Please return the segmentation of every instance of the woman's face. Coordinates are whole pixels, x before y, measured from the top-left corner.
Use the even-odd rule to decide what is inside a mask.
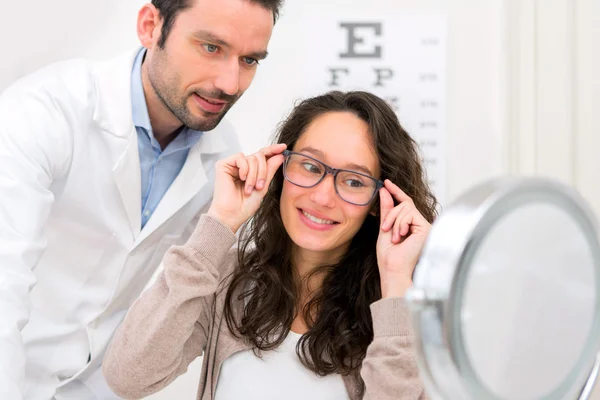
[[[345,253],[352,239],[360,228],[371,209],[371,203],[365,206],[352,205],[340,198],[335,189],[333,176],[329,173],[319,184],[310,188],[301,187],[284,180],[280,204],[280,211],[285,228],[298,250],[304,253],[310,253],[320,259],[333,261]],[[296,143],[292,151],[304,154],[323,162],[333,168],[356,171],[380,179],[380,168],[378,158],[373,147],[372,140],[365,122],[350,112],[329,112],[318,117],[311,123]]]

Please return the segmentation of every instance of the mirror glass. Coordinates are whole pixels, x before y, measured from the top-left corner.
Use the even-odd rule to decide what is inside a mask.
[[[474,235],[473,252],[465,259],[469,266],[465,270],[457,307],[455,307],[459,345],[464,352],[459,357],[459,370],[470,371],[479,386],[499,399],[513,400],[540,399],[557,394],[566,381],[580,379],[582,368],[589,370],[589,358],[581,355],[595,352],[590,336],[596,311],[597,267],[589,234],[574,214],[556,202],[523,202],[498,216],[482,233]]]

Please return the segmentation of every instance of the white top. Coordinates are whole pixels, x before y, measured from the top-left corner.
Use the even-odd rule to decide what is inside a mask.
[[[234,354],[225,360],[221,367],[215,394],[215,400],[309,400],[340,400],[349,399],[342,377],[338,374],[333,374],[323,377],[318,376],[303,365],[296,354],[296,346],[301,335],[290,331],[283,343],[275,350],[262,353],[262,359],[255,356],[252,350],[242,351]]]

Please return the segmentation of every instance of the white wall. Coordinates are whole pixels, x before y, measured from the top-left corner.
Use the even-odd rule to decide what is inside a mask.
[[[505,4],[506,72],[506,135],[510,148],[508,153],[509,171],[518,174],[533,174],[553,177],[577,188],[600,216],[600,158],[596,155],[600,145],[600,54],[597,49],[600,36],[600,2],[593,0],[506,0]]]
[[[267,142],[276,123],[293,104],[268,102],[269,107],[257,108],[264,96],[277,96],[277,88],[294,79],[282,65],[294,54],[287,44],[310,27],[296,24],[293,16],[339,9],[371,12],[378,7],[390,11],[437,12],[448,17],[447,59],[446,160],[445,198],[449,201],[473,184],[492,177],[508,174],[540,174],[557,178],[578,188],[600,216],[600,157],[596,157],[600,144],[600,50],[600,2],[592,0],[328,0],[288,0],[282,18],[276,27],[270,48],[271,56],[264,62],[252,87],[229,115],[240,133],[245,150],[250,151]],[[75,56],[103,59],[136,46],[135,19],[142,0],[106,0],[95,2],[89,0],[17,1],[0,0],[0,37],[4,38],[0,71],[0,90],[16,78],[52,61]],[[199,362],[192,365],[190,372],[153,399],[194,398],[199,368]],[[244,126],[260,124],[262,133],[244,137]]]
[[[146,2],[142,0],[104,0],[100,1],[80,0],[60,0],[46,1],[42,0],[22,1],[0,0],[0,33],[3,39],[0,67],[0,91],[13,80],[49,63],[72,57],[84,57],[101,60],[132,48],[139,44],[135,31],[135,23],[138,9]]]

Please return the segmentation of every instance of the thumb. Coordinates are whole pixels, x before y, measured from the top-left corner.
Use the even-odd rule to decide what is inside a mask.
[[[268,188],[275,174],[279,168],[280,168],[284,161],[284,156],[280,154],[270,157],[267,161],[267,181],[264,188]]]
[[[380,200],[380,225],[384,221],[386,216],[394,207],[394,202],[392,196],[388,190],[384,186],[379,190]]]

